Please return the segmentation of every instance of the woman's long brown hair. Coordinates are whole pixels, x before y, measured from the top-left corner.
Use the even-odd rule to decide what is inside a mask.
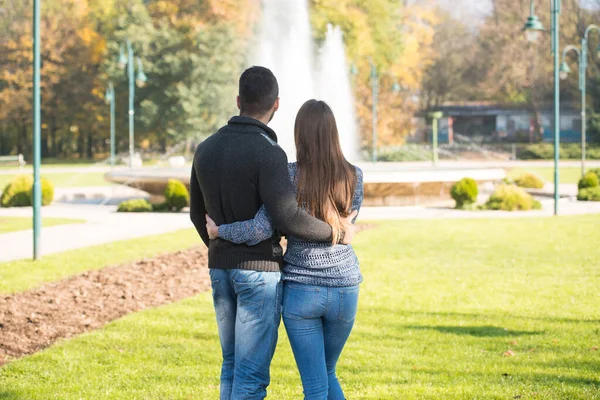
[[[333,243],[339,243],[344,227],[344,220],[351,212],[352,200],[356,184],[356,172],[354,168],[345,158],[340,145],[336,121],[331,109],[324,101],[308,100],[301,108],[296,118],[294,131],[297,154],[298,171],[297,175],[298,185],[298,203],[305,206],[310,214],[330,224],[333,229]]]

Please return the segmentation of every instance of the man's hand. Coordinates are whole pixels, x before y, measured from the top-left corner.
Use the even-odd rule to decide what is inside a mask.
[[[345,218],[343,223],[344,225],[344,236],[341,244],[350,245],[353,240],[356,233],[356,228],[352,222],[356,217],[358,215],[358,211],[354,210],[349,216]]]
[[[218,238],[218,227],[214,221],[212,220],[208,214],[205,215],[206,219],[206,226],[208,233],[210,239],[213,240]]]

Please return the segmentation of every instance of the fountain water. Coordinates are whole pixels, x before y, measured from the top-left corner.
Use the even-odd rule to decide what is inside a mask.
[[[326,101],[332,108],[336,116],[343,149],[347,158],[354,161],[358,153],[354,104],[346,60],[342,31],[338,27],[328,26],[325,42],[319,54],[319,59],[316,63],[309,16],[308,0],[263,0],[262,23],[255,54],[252,58],[252,64],[265,66],[273,71],[279,81],[281,102],[280,109],[270,125],[278,134],[280,144],[291,160],[295,158],[295,149],[293,135],[295,117],[302,104],[313,97]]]
[[[355,105],[353,93],[350,83],[349,69],[346,58],[343,33],[339,27],[328,25],[325,42],[320,52],[319,59],[317,89],[318,96],[329,104],[336,117],[342,148],[347,159],[351,161],[357,161],[359,157],[357,128],[354,109]]]
[[[294,123],[297,111],[305,101],[315,96],[314,85],[314,53],[310,22],[308,5],[306,0],[263,0],[263,9],[261,29],[258,40],[257,50],[251,61],[253,65],[261,65],[271,69],[276,76],[280,86],[280,109],[272,121],[271,126],[278,134],[280,146],[285,150],[290,159],[295,159],[295,150],[293,134]]]

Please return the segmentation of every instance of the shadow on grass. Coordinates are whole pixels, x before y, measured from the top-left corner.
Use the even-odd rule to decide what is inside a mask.
[[[477,337],[510,337],[530,335],[537,335],[544,334],[544,331],[516,331],[494,326],[418,326],[413,325],[405,327],[408,329],[423,330],[435,330],[442,333],[446,333],[458,335],[467,335]]]
[[[566,317],[536,316],[529,316],[509,314],[491,313],[487,312],[483,314],[460,312],[433,312],[421,311],[399,310],[394,308],[377,305],[376,307],[366,307],[360,308],[361,312],[368,312],[380,315],[386,314],[395,316],[418,317],[431,317],[454,318],[469,318],[475,320],[517,319],[522,320],[539,321],[553,323],[571,323],[594,324],[600,324],[600,319],[582,319]]]
[[[27,400],[28,398],[15,392],[5,391],[0,391],[0,399],[5,400],[3,399],[10,400]]]

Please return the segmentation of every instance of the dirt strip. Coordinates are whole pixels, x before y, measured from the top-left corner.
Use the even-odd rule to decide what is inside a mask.
[[[79,334],[99,328],[112,321],[133,312],[179,301],[210,289],[210,281],[207,265],[207,250],[203,247],[178,252],[136,262],[83,273],[58,282],[49,283],[39,288],[24,292],[6,296],[0,296],[0,365],[20,357],[46,348],[59,339],[72,337]],[[359,232],[374,227],[364,224],[357,226]],[[285,239],[281,242],[285,249]]]
[[[53,344],[57,339],[66,338],[101,327],[111,321],[133,312],[174,302],[210,289],[207,265],[207,253],[205,249],[195,248],[137,262],[84,273],[55,283],[51,283],[30,291],[0,297],[0,365],[16,358],[36,352]]]

